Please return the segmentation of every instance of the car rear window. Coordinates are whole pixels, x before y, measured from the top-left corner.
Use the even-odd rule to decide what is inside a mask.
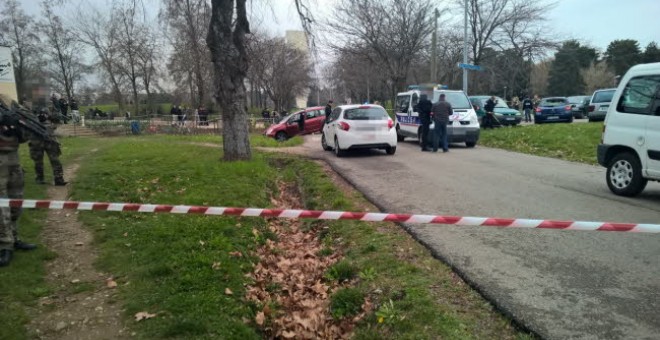
[[[565,98],[546,98],[548,99],[543,99],[540,104],[540,106],[550,107],[566,105],[567,101]]]
[[[606,91],[600,91],[595,93],[593,98],[592,103],[607,103],[612,101],[612,98],[614,94],[615,90],[610,90]]]
[[[387,120],[388,116],[385,110],[381,108],[374,107],[370,108],[361,108],[347,109],[344,113],[344,119],[349,120]]]
[[[584,96],[572,96],[574,97],[569,97],[567,98],[569,102],[569,103],[574,104],[579,104],[583,102],[585,98]]]

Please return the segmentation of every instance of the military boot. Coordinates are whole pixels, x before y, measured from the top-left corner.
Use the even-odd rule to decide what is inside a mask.
[[[6,266],[11,262],[13,255],[13,251],[9,249],[4,249],[0,250],[0,267]]]
[[[27,243],[20,240],[18,240],[14,242],[14,248],[15,250],[19,250],[28,251],[36,249],[37,247],[35,244]]]
[[[35,165],[35,171],[36,175],[35,182],[38,184],[46,184],[45,180],[44,179],[44,173],[43,166]]]
[[[67,185],[68,182],[64,181],[63,177],[56,177],[54,183],[55,186],[63,186]]]

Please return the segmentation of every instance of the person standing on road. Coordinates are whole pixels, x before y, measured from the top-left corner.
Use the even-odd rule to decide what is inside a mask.
[[[487,101],[484,107],[484,109],[486,113],[484,117],[483,118],[483,125],[484,129],[491,128],[492,130],[493,126],[494,114],[493,112],[496,104],[495,98],[496,97],[492,96]]]
[[[19,162],[20,160],[18,153],[19,144],[27,141],[25,131],[18,127],[18,122],[9,116],[3,116],[0,120],[0,197],[12,199],[22,199],[24,186],[24,172]],[[7,266],[12,261],[14,250],[32,250],[36,248],[36,245],[23,242],[18,238],[18,222],[22,209],[13,207],[4,207],[0,209],[0,267]],[[2,105],[7,108],[6,99],[2,98]]]
[[[433,104],[428,98],[426,94],[421,94],[420,99],[417,105],[417,110],[419,114],[421,125],[421,139],[420,143],[421,147],[421,151],[430,151],[429,146],[429,129],[431,118],[431,112],[433,108]]]
[[[305,112],[301,112],[299,115],[298,123],[299,133],[300,134],[302,135],[304,133],[305,129],[305,122],[306,116]]]
[[[332,107],[333,101],[331,100],[330,99],[325,107],[325,119],[324,124],[328,122],[329,119],[332,112]]]
[[[524,112],[524,116],[525,122],[531,122],[531,113],[534,108],[534,105],[531,99],[527,96],[526,96],[522,103],[523,108]]]
[[[453,113],[453,109],[450,103],[445,100],[445,94],[441,93],[439,99],[439,101],[432,105],[433,118],[435,126],[434,130],[433,147],[433,152],[437,152],[438,150],[440,140],[442,140],[442,144],[443,152],[448,152],[448,146],[447,125],[449,118]]]

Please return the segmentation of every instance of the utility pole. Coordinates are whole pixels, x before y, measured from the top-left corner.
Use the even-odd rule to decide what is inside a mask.
[[[468,43],[467,38],[468,40],[468,0],[464,0],[464,40],[463,63],[468,65]],[[463,68],[463,90],[467,95],[468,91],[468,70],[465,68]]]
[[[437,23],[439,16],[439,12],[436,8],[435,10],[434,29],[432,35],[432,46],[431,67],[430,82],[435,82],[437,75],[437,29],[438,31]]]

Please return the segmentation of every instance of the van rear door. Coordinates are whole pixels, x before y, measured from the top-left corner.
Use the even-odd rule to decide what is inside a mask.
[[[656,179],[660,179],[660,77],[658,77],[657,81],[654,101],[651,107],[651,114],[648,119],[646,127],[646,139],[648,147],[647,155],[648,157],[648,171],[647,169],[648,176]]]

